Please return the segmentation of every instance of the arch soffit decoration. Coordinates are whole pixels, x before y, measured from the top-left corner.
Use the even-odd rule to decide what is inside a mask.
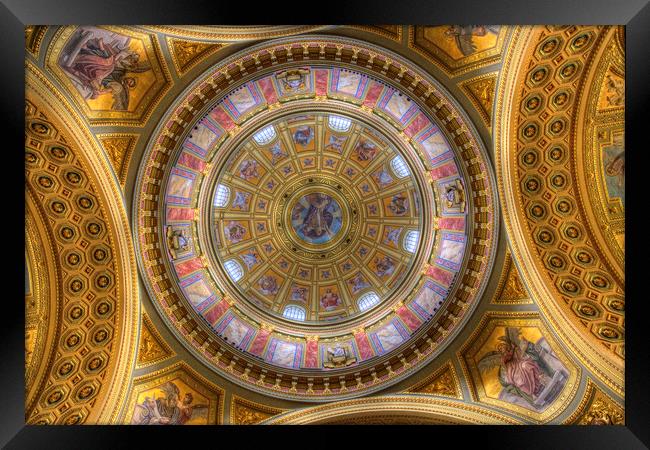
[[[27,202],[42,203],[36,206],[51,224],[54,220],[56,229],[41,237],[51,249],[56,271],[66,275],[57,279],[59,295],[55,311],[57,326],[50,354],[44,357],[38,370],[42,376],[35,381],[31,403],[26,406],[26,422],[31,423],[115,423],[130,385],[124,382],[124,374],[129,374],[135,362],[140,306],[137,283],[137,269],[129,224],[118,181],[113,175],[108,161],[84,120],[38,68],[26,62],[26,116],[30,122],[45,122],[47,128],[52,127],[57,140],[35,134],[26,136],[26,190],[37,193],[26,197]],[[58,144],[67,149],[60,165],[56,160],[47,170],[39,161],[58,157],[52,151]],[[82,287],[94,282],[103,296],[92,295]],[[72,246],[64,239],[68,234],[62,231],[67,223],[72,231]],[[86,382],[74,387],[70,382],[79,378],[83,371]],[[74,230],[90,233],[87,238],[78,239]],[[54,179],[37,186],[36,178]],[[94,262],[98,257],[104,260],[99,270]],[[79,174],[63,180],[64,173]],[[66,208],[60,214],[57,201]],[[75,189],[75,181],[85,186]],[[61,302],[67,297],[65,311]],[[94,218],[102,223],[93,225]],[[74,263],[74,268],[62,268]],[[44,191],[51,184],[51,192]],[[79,285],[82,291],[74,292]]]
[[[615,29],[604,27],[525,27],[515,28],[511,45],[505,58],[496,99],[495,116],[495,161],[499,194],[507,233],[514,259],[526,284],[552,328],[584,365],[617,394],[623,395],[623,313],[607,307],[608,295],[622,299],[624,286],[599,246],[585,216],[584,192],[576,175],[583,167],[576,167],[580,134],[586,121],[584,99],[581,95],[591,81],[606,38]],[[586,301],[592,309],[610,311],[614,325],[584,320],[581,309]],[[593,261],[592,267],[583,267],[571,259],[580,248],[586,248]],[[551,185],[551,178],[560,173],[564,182],[561,186]],[[593,279],[600,276],[606,285],[593,286]],[[535,147],[543,150],[539,155],[527,156]],[[540,160],[545,174],[545,179],[540,174]],[[579,207],[570,198],[576,198],[580,203]]]

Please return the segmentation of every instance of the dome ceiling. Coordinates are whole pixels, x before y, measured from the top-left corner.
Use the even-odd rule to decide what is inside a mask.
[[[27,29],[26,228],[26,348],[27,414],[31,423],[155,423],[155,408],[168,423],[555,423],[622,422],[624,338],[624,55],[621,30],[615,27],[405,26],[306,26],[238,27],[154,26],[35,26]],[[130,57],[125,67],[93,51],[101,42]],[[190,411],[179,420],[167,406],[176,398]],[[58,161],[54,148],[64,147],[73,160]],[[95,60],[107,64],[106,74],[88,70]],[[519,380],[511,370],[519,363],[528,377]],[[89,225],[88,200],[99,223]],[[81,174],[81,185],[67,176],[70,169]],[[128,76],[124,91],[114,81]]]
[[[422,197],[405,160],[380,132],[354,119],[331,113],[315,113],[312,105],[305,105],[306,112],[264,124],[231,155],[218,174],[212,204],[210,232],[219,263],[236,286],[241,299],[255,304],[267,314],[316,325],[337,322],[357,316],[390,298],[411,272],[419,244]]]
[[[147,228],[164,239],[164,264],[144,271],[153,275],[147,281],[154,292],[174,291],[187,316],[174,326],[185,336],[188,319],[205,340],[198,346],[199,354],[220,372],[222,360],[204,349],[216,347],[216,353],[232,352],[230,367],[240,358],[255,364],[242,378],[250,383],[249,373],[256,370],[290,374],[294,381],[281,391],[288,396],[350,396],[383,383],[362,381],[377,379],[376,364],[384,364],[397,355],[401,373],[428,360],[422,357],[406,362],[404,350],[415,356],[412,344],[428,339],[433,324],[446,317],[456,291],[468,282],[475,288],[463,295],[465,308],[470,307],[486,272],[459,281],[456,275],[477,250],[484,253],[490,247],[469,245],[474,227],[481,226],[481,240],[489,239],[494,229],[492,208],[479,215],[480,225],[471,221],[472,196],[466,157],[460,156],[457,141],[471,147],[469,126],[463,125],[464,134],[453,141],[448,138],[450,128],[458,134],[463,118],[437,87],[405,64],[398,70],[423,86],[417,91],[440,94],[439,108],[449,115],[442,122],[411,93],[381,76],[354,64],[350,63],[282,63],[230,85],[205,105],[197,119],[190,120],[181,140],[169,149],[169,164],[162,168],[155,158],[145,158],[138,189],[145,189],[153,175],[164,193],[159,225]],[[255,48],[237,56],[243,62],[285,50],[286,46],[265,49]],[[332,371],[342,380],[335,391],[319,382]],[[170,274],[170,285],[160,291],[154,275],[162,270]],[[324,49],[340,45],[325,41],[300,43],[300,52],[314,45]],[[214,83],[207,78],[192,85],[189,92],[201,92]],[[491,181],[482,172],[478,189],[489,194]],[[404,375],[390,369],[382,382],[394,382]],[[141,249],[147,267],[147,231]],[[137,215],[149,223],[141,202]],[[179,103],[196,100],[196,94],[190,93]],[[426,352],[430,358],[438,345],[428,345]],[[190,339],[184,338],[194,352],[198,345]],[[256,382],[254,389],[266,388],[266,383]],[[483,207],[493,200],[483,194]],[[167,315],[175,323],[178,310]]]

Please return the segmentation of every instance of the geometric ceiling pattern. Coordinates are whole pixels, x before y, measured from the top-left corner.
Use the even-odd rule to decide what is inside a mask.
[[[33,26],[26,28],[26,419],[27,423],[230,424],[623,424],[624,420],[625,298],[624,51],[623,28],[604,26],[168,26]]]

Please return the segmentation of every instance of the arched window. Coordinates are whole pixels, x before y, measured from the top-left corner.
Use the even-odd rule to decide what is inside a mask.
[[[332,129],[336,131],[345,132],[349,130],[351,126],[351,120],[347,118],[339,116],[333,115],[329,115],[329,125]]]
[[[405,250],[409,252],[414,253],[416,250],[419,238],[419,232],[414,230],[408,232],[405,236],[403,244]]]
[[[242,278],[243,274],[243,270],[241,266],[237,261],[233,260],[229,260],[224,262],[224,266],[229,275],[234,282],[236,282]]]
[[[398,178],[404,178],[410,174],[408,167],[402,157],[398,155],[394,157],[391,161],[391,168]]]
[[[276,133],[275,129],[273,125],[269,125],[253,135],[253,138],[257,144],[262,145],[268,144],[270,142],[276,137]]]
[[[357,302],[359,309],[363,311],[367,310],[379,303],[379,296],[374,292],[368,292],[359,298]]]
[[[230,190],[227,186],[220,184],[217,187],[216,193],[214,199],[214,206],[219,207],[223,207],[227,205],[229,198],[230,194]]]
[[[293,305],[289,305],[284,308],[283,315],[284,317],[293,320],[300,321],[304,321],[306,316],[305,309],[299,306]]]

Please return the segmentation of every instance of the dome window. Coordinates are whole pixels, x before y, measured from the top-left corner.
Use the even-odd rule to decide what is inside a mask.
[[[269,125],[253,135],[253,138],[258,145],[264,145],[269,143],[276,137],[276,133],[275,129],[273,125]]]
[[[228,260],[223,264],[226,270],[231,279],[235,282],[239,281],[243,275],[243,270],[240,264],[234,260]]]
[[[405,236],[403,246],[405,250],[411,253],[415,253],[417,246],[419,238],[419,231],[409,231]]]
[[[288,319],[299,321],[305,321],[306,313],[304,308],[294,305],[289,305],[284,308],[283,316]]]
[[[378,304],[380,300],[378,295],[374,292],[368,292],[359,298],[357,302],[360,311],[364,311],[369,309]]]
[[[226,185],[218,184],[216,192],[214,199],[214,207],[223,207],[227,205],[229,198],[230,194],[230,190]]]
[[[351,126],[351,120],[343,117],[334,115],[329,115],[329,125],[333,130],[341,132],[345,132],[349,130]]]
[[[391,168],[398,178],[402,178],[407,177],[410,173],[408,167],[402,157],[399,155],[392,159],[391,164]]]

